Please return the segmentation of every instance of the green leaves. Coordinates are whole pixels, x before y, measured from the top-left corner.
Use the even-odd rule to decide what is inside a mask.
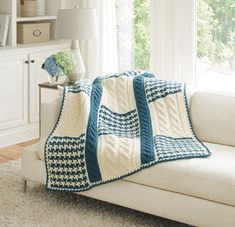
[[[64,74],[67,76],[69,75],[76,64],[75,56],[74,55],[72,51],[68,50],[64,50],[59,52],[53,56],[57,64],[60,65],[60,66],[63,70]]]
[[[219,62],[227,60],[232,56],[235,55],[235,45],[234,41],[235,33],[235,0],[198,0],[197,11],[197,46],[198,58],[207,57],[214,62]]]
[[[235,55],[235,0],[197,0],[197,54],[199,58],[207,57],[214,63],[218,62],[222,62],[227,60],[231,57]],[[134,0],[134,64],[135,68],[144,69],[149,69],[150,51],[150,36],[149,31],[150,17],[149,0]]]
[[[150,36],[149,31],[150,17],[149,0],[134,0],[134,67],[140,69],[149,69],[150,53]]]

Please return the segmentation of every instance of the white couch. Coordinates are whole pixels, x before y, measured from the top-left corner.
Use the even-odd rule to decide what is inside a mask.
[[[191,94],[189,99],[192,122],[197,135],[208,147],[212,153],[210,157],[206,158],[199,158],[173,161],[159,164],[143,170],[133,175],[127,177],[121,180],[96,187],[86,192],[78,193],[83,195],[134,209],[163,217],[198,226],[212,226],[235,227],[235,96],[231,96],[215,93],[203,91],[196,91]],[[43,148],[44,142],[55,124],[59,111],[60,105],[60,101],[58,98],[56,101],[42,104],[41,109],[41,143],[29,147],[24,150],[22,164],[24,182],[31,180],[45,184],[46,178],[46,173]]]

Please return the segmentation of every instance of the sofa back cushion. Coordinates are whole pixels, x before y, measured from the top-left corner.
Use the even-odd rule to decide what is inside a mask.
[[[222,144],[226,145],[235,146],[235,96],[225,94],[198,90],[191,95],[190,106],[190,113],[192,122],[195,132],[199,139],[203,141]]]

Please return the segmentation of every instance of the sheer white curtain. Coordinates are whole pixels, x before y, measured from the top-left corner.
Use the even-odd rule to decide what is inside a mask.
[[[98,39],[94,40],[88,40],[80,41],[81,52],[84,62],[86,70],[86,78],[93,78],[98,75],[112,73],[117,72],[118,68],[117,36],[116,25],[116,0],[64,0],[62,7],[74,7],[77,3],[80,8],[96,8],[97,12],[97,16],[98,28],[99,32]]]
[[[165,79],[181,81],[194,84],[195,80],[195,61],[196,53],[195,55],[196,44],[195,39],[196,35],[195,14],[195,0],[151,0],[150,11],[151,18],[150,31],[151,36],[150,40],[150,69],[161,78]]]

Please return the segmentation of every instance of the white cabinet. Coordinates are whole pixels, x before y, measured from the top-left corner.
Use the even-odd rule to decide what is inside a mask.
[[[27,80],[28,74],[28,66],[25,62],[29,59],[27,54],[21,54],[19,55],[12,55],[4,57],[0,57],[0,132],[5,129],[8,129],[16,127],[27,124],[28,118],[28,78]]]
[[[47,72],[40,68],[45,58],[61,50],[70,49],[71,43],[69,42],[59,42],[52,45],[44,44],[41,45],[31,46],[27,48],[11,48],[0,51],[0,147],[4,147],[10,145],[37,138],[39,137],[39,88],[37,84],[47,82]],[[52,95],[48,93],[46,99],[50,99]]]
[[[29,55],[29,119],[30,123],[37,122],[39,121],[39,86],[37,86],[41,83],[44,83],[48,81],[47,76],[48,78],[48,75],[46,71],[41,68],[41,66],[46,58],[55,53],[61,50],[62,49],[58,49],[51,51],[47,51],[31,53]]]

